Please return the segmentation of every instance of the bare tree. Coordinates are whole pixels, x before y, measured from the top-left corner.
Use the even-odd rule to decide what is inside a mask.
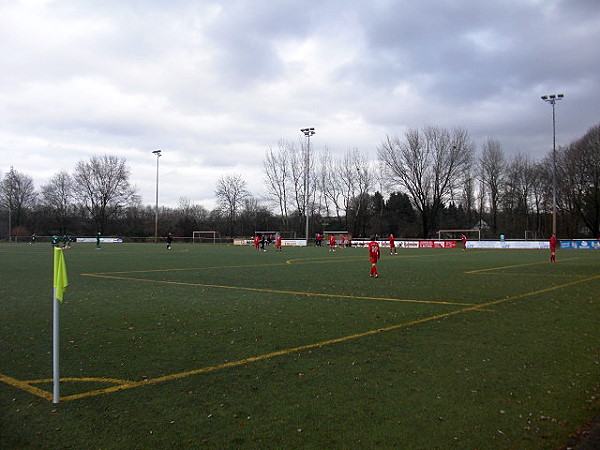
[[[512,232],[523,231],[529,228],[529,214],[533,200],[533,188],[535,181],[535,175],[534,166],[529,157],[522,153],[518,153],[511,158],[506,167],[504,183],[505,187],[502,202],[505,215],[508,222],[512,222]]]
[[[540,162],[535,163],[533,168],[534,174],[534,179],[532,187],[532,194],[533,208],[535,216],[535,222],[534,229],[537,233],[541,233],[540,237],[544,234],[543,213],[550,210],[551,199],[549,194],[552,190],[551,183],[551,177],[546,169],[546,164],[544,160]]]
[[[315,207],[317,188],[319,181],[314,171],[315,163],[315,154],[313,146],[307,149],[307,143],[301,140],[299,147],[293,146],[289,147],[289,158],[291,181],[291,189],[293,193],[293,199],[291,199],[294,207],[302,218],[306,218],[306,215],[314,211]]]
[[[477,179],[478,187],[477,191],[478,213],[479,218],[478,219],[479,223],[478,225],[480,230],[484,228],[483,225],[483,215],[485,207],[485,199],[487,194],[486,191],[486,182],[485,178],[482,173]]]
[[[360,158],[359,151],[355,148],[347,151],[341,161],[338,162],[337,167],[337,174],[341,188],[341,194],[343,205],[343,209],[345,217],[345,225],[346,229],[349,228],[349,213],[351,202],[358,196],[358,180],[359,174],[357,170],[356,160]]]
[[[343,188],[342,195],[347,228],[353,228],[353,233],[358,234],[361,226],[366,221],[362,220],[365,213],[366,203],[368,199],[368,194],[375,182],[375,175],[372,166],[366,158],[361,155],[356,147],[351,150],[347,151],[339,166],[340,170],[339,174],[340,184]],[[349,219],[352,219],[352,227],[350,223]]]
[[[472,169],[469,163],[469,168],[466,169],[464,173],[464,179],[462,187],[460,194],[461,202],[465,210],[467,223],[469,227],[473,226],[473,221],[472,212],[474,208],[475,204],[475,186],[476,180],[472,173]]]
[[[505,172],[505,158],[499,141],[489,138],[483,146],[482,155],[479,161],[481,179],[485,183],[485,187],[488,195],[490,212],[492,233],[496,234],[498,227],[498,214],[500,203],[501,190]]]
[[[69,219],[74,215],[74,185],[72,177],[65,171],[61,171],[52,177],[50,181],[41,187],[42,199],[42,203],[51,213],[55,218],[58,224],[59,229],[59,233],[63,234],[67,233]]]
[[[294,152],[294,145],[281,139],[276,150],[269,148],[266,153],[263,165],[265,175],[266,189],[266,193],[268,197],[274,200],[278,207],[284,229],[288,230],[288,211],[290,180],[290,162],[291,156]]]
[[[290,161],[289,159],[293,194],[294,194],[293,203],[296,210],[299,211],[303,217],[305,213],[304,209],[305,197],[305,179],[306,175],[305,164],[306,159],[301,148],[293,147],[293,151],[290,152]]]
[[[445,129],[436,127],[427,127],[421,131],[417,130],[406,131],[404,140],[389,137],[382,143],[378,149],[379,158],[384,164],[388,176],[402,188],[406,190],[415,206],[420,213],[422,234],[426,237],[431,234],[435,227],[437,216],[444,203],[452,197],[452,193],[456,191],[470,162],[474,150],[466,131],[462,129],[456,129],[450,132]]]
[[[559,180],[561,203],[568,201],[579,216],[593,237],[600,237],[600,125],[596,125],[586,132],[584,136],[567,147],[559,151],[560,164],[557,165],[562,168]]]
[[[9,224],[9,230],[13,225],[18,226],[22,225],[25,214],[27,210],[35,206],[37,196],[32,178],[15,170],[12,166],[8,173],[5,175],[0,184],[0,205],[8,210],[11,218]]]
[[[119,216],[125,207],[139,202],[135,187],[130,184],[130,171],[124,158],[118,158],[114,156],[105,155],[101,157],[92,156],[88,162],[81,161],[77,164],[74,174],[74,180],[76,191],[75,196],[90,215],[98,231],[104,233],[110,220]]]
[[[215,191],[215,195],[219,203],[219,207],[227,217],[229,228],[228,233],[231,234],[235,233],[234,224],[236,218],[244,205],[244,200],[251,196],[247,188],[247,183],[239,174],[223,175],[218,181]]]
[[[338,166],[336,161],[334,161],[329,150],[326,150],[321,160],[319,183],[320,189],[323,194],[327,216],[330,217],[333,211],[338,221],[341,221],[341,216],[340,214],[343,209],[342,198],[342,188],[340,180]]]
[[[201,205],[193,205],[188,197],[180,197],[178,200],[178,205],[175,211],[176,223],[179,232],[184,236],[192,236],[193,231],[199,231],[201,223],[207,220],[208,216],[208,211]]]

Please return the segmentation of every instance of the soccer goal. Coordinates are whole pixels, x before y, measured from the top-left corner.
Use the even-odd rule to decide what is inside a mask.
[[[536,231],[525,230],[525,240],[539,240],[539,233]]]
[[[329,245],[329,240],[331,235],[335,236],[336,245],[342,245],[342,242],[344,247],[349,245],[348,239],[352,238],[347,230],[331,230],[329,231],[323,231],[323,236],[325,240],[325,245]]]
[[[472,237],[474,239],[481,240],[481,229],[448,229],[444,230],[438,230],[438,240],[447,239],[460,239],[461,235],[464,234],[468,237]]]
[[[214,244],[218,242],[220,243],[221,239],[220,232],[216,231],[193,231],[193,243],[210,243]]]
[[[298,234],[294,231],[279,231],[281,230],[273,231],[265,231],[257,230],[254,232],[254,236],[265,236],[265,238],[268,238],[275,239],[277,235],[281,236],[283,240],[288,239],[296,239],[296,234]]]

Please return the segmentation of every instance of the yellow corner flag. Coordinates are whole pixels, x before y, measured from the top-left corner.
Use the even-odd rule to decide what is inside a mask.
[[[54,263],[53,282],[53,286],[55,289],[55,293],[56,297],[62,302],[63,298],[63,293],[68,285],[68,280],[65,261],[62,249],[55,247],[54,250]]]

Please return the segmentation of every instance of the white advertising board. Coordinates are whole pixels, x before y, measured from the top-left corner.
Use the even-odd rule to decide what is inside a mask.
[[[467,241],[467,248],[480,249],[549,249],[549,241]]]
[[[121,243],[124,241],[120,238],[101,237],[100,239],[100,243]],[[77,243],[96,243],[96,238],[94,237],[77,237],[76,240]]]

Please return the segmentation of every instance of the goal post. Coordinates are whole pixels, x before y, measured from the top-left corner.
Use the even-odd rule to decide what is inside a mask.
[[[525,240],[539,240],[538,233],[538,231],[525,230]]]
[[[481,240],[481,229],[446,229],[444,230],[438,230],[438,240],[442,240],[444,238],[443,235],[446,235],[446,238],[453,239],[460,239],[461,235],[464,234],[468,237],[470,233],[471,236],[476,235],[476,240]]]
[[[270,236],[273,238],[278,235],[282,237],[282,239],[296,239],[296,231],[283,231],[279,230],[271,231],[265,231],[257,230],[254,232],[254,236],[260,236],[264,235],[266,236]]]
[[[332,235],[347,235],[350,233],[346,230],[341,230],[337,231],[331,230],[324,230],[323,233],[325,236]]]
[[[221,242],[220,232],[211,230],[212,231],[193,231],[192,242],[195,243],[209,243],[216,244],[217,242]]]

